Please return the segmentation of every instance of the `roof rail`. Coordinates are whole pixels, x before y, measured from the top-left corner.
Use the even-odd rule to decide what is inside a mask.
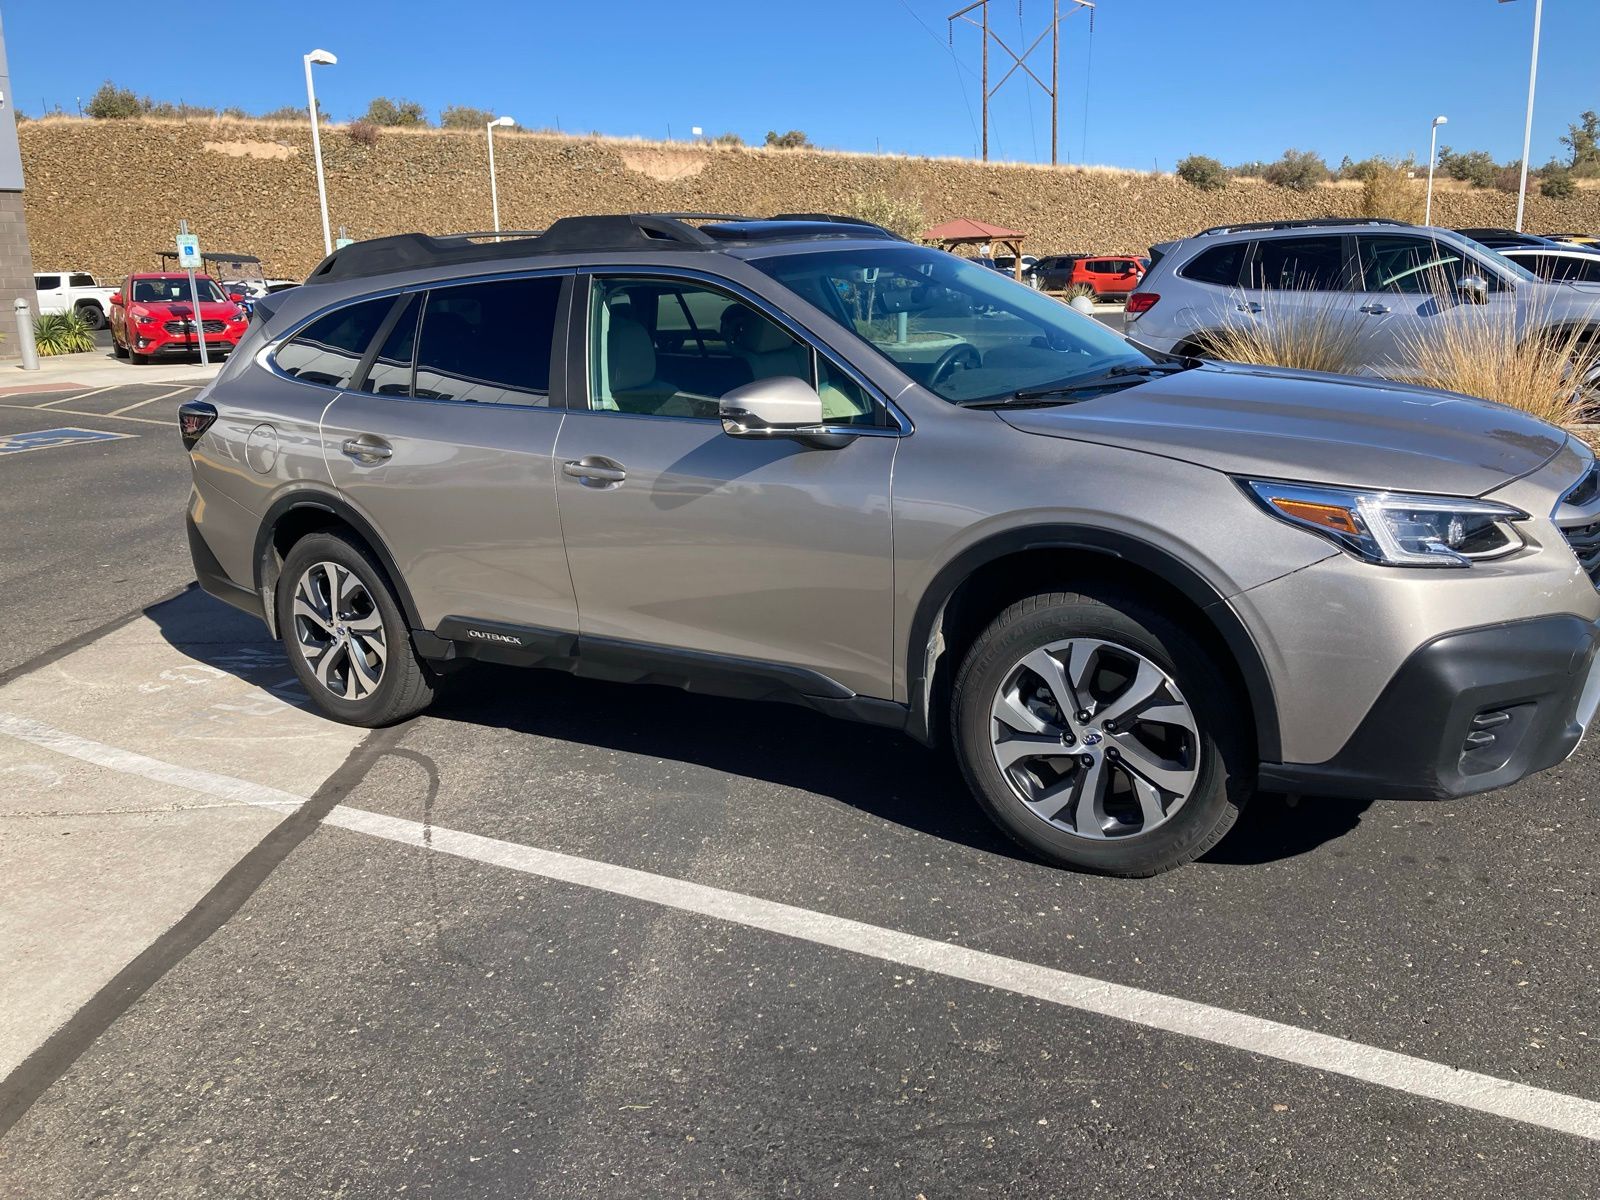
[[[1204,229],[1195,237],[1238,232],[1356,225],[1409,226],[1413,223],[1392,219],[1355,217],[1351,218],[1327,217],[1311,219],[1299,219],[1231,224]]]
[[[717,213],[675,212],[562,217],[542,231],[469,232],[438,236],[409,233],[357,242],[334,251],[313,269],[305,282],[312,284],[434,266],[480,262],[553,253],[659,250],[713,250],[732,243],[856,236],[897,239],[897,235],[860,218],[825,215],[790,215],[764,219]],[[690,222],[708,222],[704,227]]]

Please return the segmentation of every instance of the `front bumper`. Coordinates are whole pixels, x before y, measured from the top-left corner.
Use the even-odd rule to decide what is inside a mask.
[[[1333,758],[1321,763],[1264,763],[1258,781],[1266,790],[1354,798],[1443,799],[1497,789],[1556,765],[1572,754],[1600,704],[1600,624],[1572,614],[1559,614],[1470,629],[1441,636],[1415,651],[1399,669],[1345,745]]]
[[[129,330],[133,340],[131,348],[135,353],[152,356],[170,354],[198,354],[201,340],[194,334],[172,333],[160,328],[142,330],[136,327]],[[241,326],[236,330],[229,328],[220,333],[207,333],[204,340],[208,352],[223,355],[232,353],[248,326]]]

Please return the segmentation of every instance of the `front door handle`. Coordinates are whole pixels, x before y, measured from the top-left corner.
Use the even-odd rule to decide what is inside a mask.
[[[1372,315],[1379,315],[1388,314],[1391,310],[1386,304],[1380,303],[1373,303],[1359,307],[1360,312]]]
[[[364,434],[357,437],[348,439],[342,443],[342,452],[348,457],[365,464],[375,464],[389,459],[393,453],[392,447],[382,439],[370,434]]]
[[[1263,310],[1262,305],[1255,302],[1247,302],[1236,305],[1238,311],[1254,314],[1260,314]]]
[[[562,469],[564,474],[576,478],[586,486],[597,487],[607,487],[619,484],[626,479],[626,470],[622,465],[601,456],[587,456],[583,459],[564,462]]]

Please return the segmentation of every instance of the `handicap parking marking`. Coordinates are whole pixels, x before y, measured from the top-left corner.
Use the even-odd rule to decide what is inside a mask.
[[[9,434],[0,434],[0,455],[21,453],[80,443],[88,443],[133,438],[139,435],[69,427]]]

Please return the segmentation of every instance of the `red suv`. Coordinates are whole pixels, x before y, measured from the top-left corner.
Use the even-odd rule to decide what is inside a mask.
[[[119,292],[111,297],[110,325],[114,355],[141,362],[156,354],[198,353],[199,343],[193,319],[193,301],[186,273],[142,273],[128,276]],[[223,356],[232,351],[247,330],[249,311],[240,304],[241,296],[225,294],[215,281],[205,275],[195,277],[207,351]]]
[[[1071,255],[1042,258],[1035,269],[1042,289],[1049,291],[1066,291],[1078,286],[1091,287],[1096,300],[1122,299],[1137,288],[1147,268],[1140,258],[1132,256],[1089,256]]]

